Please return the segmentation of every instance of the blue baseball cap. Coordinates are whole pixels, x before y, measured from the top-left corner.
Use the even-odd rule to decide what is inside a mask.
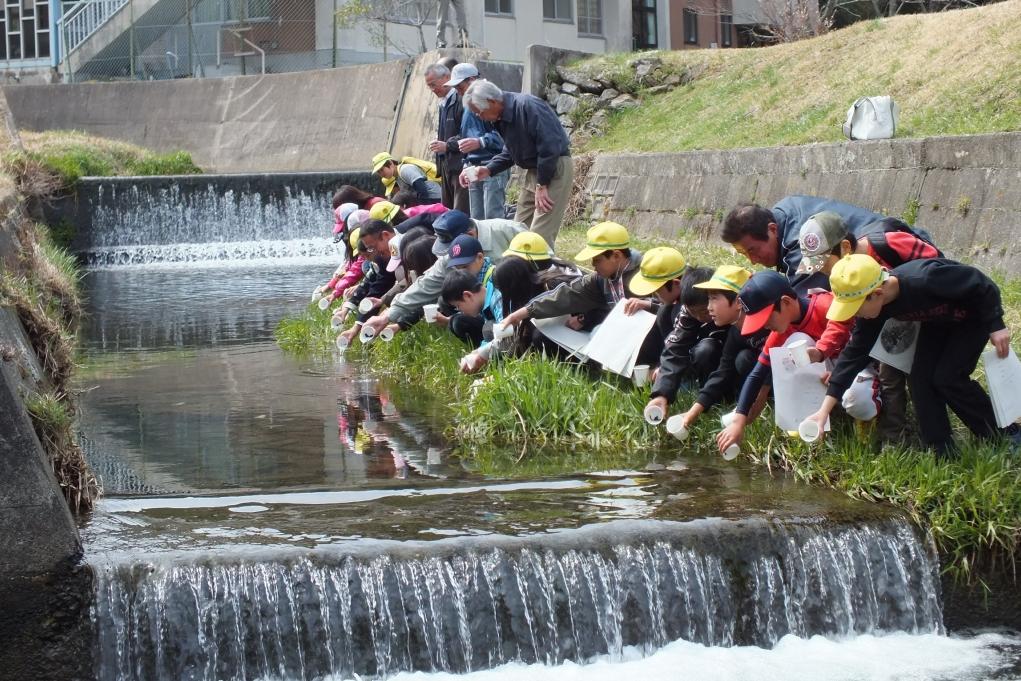
[[[437,238],[433,246],[433,253],[439,256],[445,255],[454,239],[467,232],[474,227],[474,223],[468,215],[458,210],[449,210],[435,219],[433,227]]]
[[[754,273],[739,291],[738,298],[746,315],[741,330],[741,335],[750,335],[756,333],[765,325],[775,306],[783,296],[789,296],[797,301],[798,297],[786,277],[773,270],[767,270]]]
[[[466,234],[462,234],[454,239],[451,243],[448,252],[449,258],[446,263],[446,268],[453,268],[459,266],[468,264],[475,260],[477,255],[484,252],[482,245],[476,238]]]

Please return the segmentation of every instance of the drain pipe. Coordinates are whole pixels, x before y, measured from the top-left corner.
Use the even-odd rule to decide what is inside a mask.
[[[392,125],[388,137],[387,149],[389,153],[393,153],[393,146],[400,117],[412,74],[414,61],[412,60],[406,65],[405,69],[404,84],[396,107]]]

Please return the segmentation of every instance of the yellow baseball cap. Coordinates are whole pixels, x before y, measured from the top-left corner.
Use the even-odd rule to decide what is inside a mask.
[[[389,161],[397,161],[389,152],[380,152],[373,156],[372,161],[372,172],[377,172]]]
[[[728,265],[724,265],[717,268],[709,280],[695,285],[692,287],[707,290],[727,291],[735,293],[739,293],[741,289],[752,275],[750,271],[740,266]]]
[[[360,237],[360,228],[355,228],[351,233],[349,238],[349,242],[353,251],[357,251],[358,247],[357,245],[359,241]]]
[[[372,205],[369,210],[369,219],[379,220],[390,223],[400,209],[397,205],[388,201],[379,201]]]
[[[830,286],[834,297],[827,314],[828,319],[839,322],[848,320],[855,315],[868,295],[874,291],[889,277],[889,273],[881,267],[875,259],[866,254],[852,254],[840,259],[834,266],[830,275]]]
[[[526,231],[515,235],[509,245],[508,249],[503,252],[503,257],[516,257],[530,261],[550,260],[551,254],[548,244],[542,236],[534,232]]]
[[[630,248],[629,236],[625,227],[617,223],[607,221],[596,224],[587,231],[586,237],[587,243],[586,247],[575,256],[576,260],[583,261],[590,260],[596,256],[608,250]]]
[[[639,272],[635,274],[628,285],[629,289],[636,295],[643,296],[652,294],[670,280],[681,278],[685,268],[685,260],[679,251],[669,247],[655,247],[645,253],[641,261]]]

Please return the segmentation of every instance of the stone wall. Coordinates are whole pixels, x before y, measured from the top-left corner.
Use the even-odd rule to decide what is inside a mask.
[[[1017,238],[1021,220],[1021,132],[919,139],[844,142],[790,147],[675,153],[599,153],[589,176],[591,218],[616,220],[639,232],[667,237],[692,230],[713,239],[726,212],[740,201],[754,201],[768,206],[788,194],[807,194],[830,197],[894,216],[901,216],[929,230],[948,256],[972,261],[988,269],[1021,274],[1021,241]]]

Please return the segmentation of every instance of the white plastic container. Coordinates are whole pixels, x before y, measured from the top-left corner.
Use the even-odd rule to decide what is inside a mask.
[[[326,297],[322,297],[318,302],[318,308],[324,311],[328,309],[332,301]]]
[[[807,443],[812,443],[819,439],[821,433],[821,429],[817,421],[809,419],[806,419],[799,424],[798,433],[801,439]]]
[[[350,344],[350,340],[346,337],[341,334],[337,336],[336,340],[336,344],[337,348],[341,351],[345,351]]]
[[[649,365],[636,365],[633,369],[632,379],[635,386],[641,388],[647,384],[649,375]]]
[[[470,166],[465,169],[465,175],[469,182],[477,182],[479,173],[479,167],[475,166]]]
[[[720,419],[721,425],[724,429],[725,428],[729,427],[736,415],[734,411],[723,414]]]
[[[428,304],[423,306],[423,310],[425,321],[428,323],[435,323],[437,316],[439,308],[439,304]]]
[[[645,420],[649,425],[658,426],[663,420],[665,415],[663,410],[659,405],[651,404],[645,408],[643,413]]]
[[[727,461],[731,461],[737,458],[740,453],[740,448],[738,444],[732,444],[722,453],[722,458]]]
[[[360,302],[358,307],[358,311],[363,314],[369,313],[374,307],[373,301],[369,298],[365,298]]]
[[[318,289],[315,289],[311,297],[311,302],[316,303],[323,298],[323,292]]]
[[[383,342],[390,342],[394,339],[395,333],[391,328],[385,328],[380,332],[379,337]]]
[[[376,335],[375,330],[371,327],[363,326],[360,331],[359,336],[360,342],[364,345],[368,345],[375,339]]]
[[[788,350],[791,352],[792,358],[796,367],[802,368],[811,364],[811,360],[808,354],[808,341],[803,339],[794,342],[787,346]]]
[[[506,325],[501,323],[494,325],[493,329],[494,341],[499,340],[513,336],[515,329],[514,325]]]
[[[666,428],[667,432],[681,442],[686,441],[689,435],[688,429],[683,426],[683,416],[678,414],[669,418],[666,422]]]

